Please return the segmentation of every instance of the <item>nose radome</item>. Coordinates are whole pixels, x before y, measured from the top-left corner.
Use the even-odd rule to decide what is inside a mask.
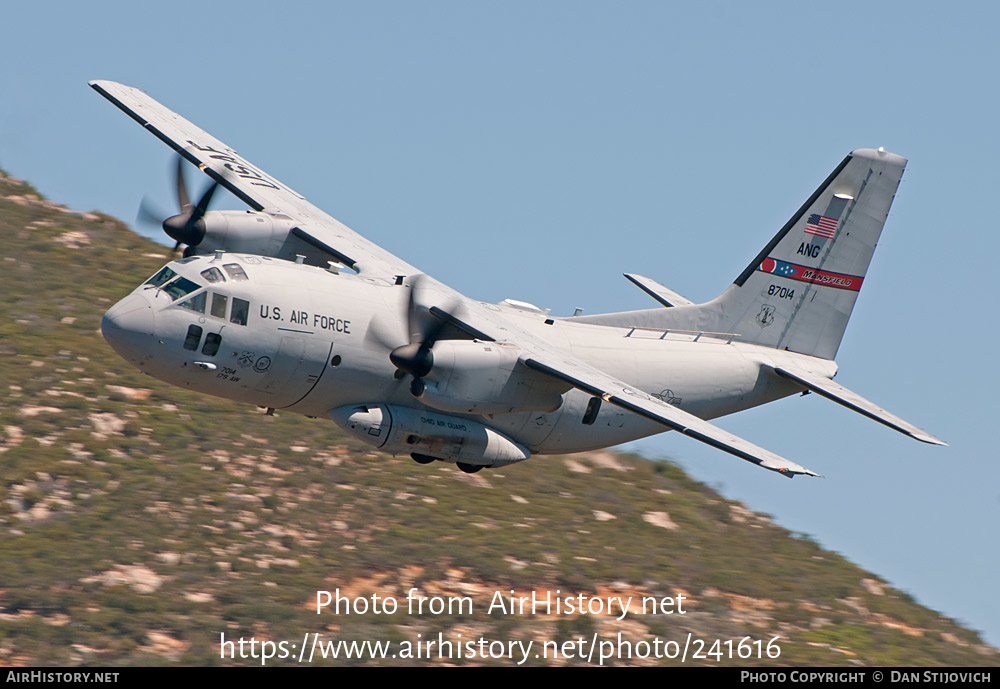
[[[150,355],[154,339],[154,314],[150,303],[143,295],[131,294],[120,301],[104,314],[101,324],[102,335],[116,352],[131,363],[138,365]]]

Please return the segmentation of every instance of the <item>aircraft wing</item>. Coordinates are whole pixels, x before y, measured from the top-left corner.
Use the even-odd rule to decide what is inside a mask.
[[[820,476],[814,472],[753,444],[672,405],[663,402],[629,385],[580,362],[565,357],[529,356],[522,360],[525,365],[532,369],[561,380],[579,389],[614,405],[738,457],[791,478],[798,474]]]
[[[798,474],[820,476],[814,472],[730,433],[696,416],[664,402],[604,372],[553,346],[544,340],[485,309],[478,302],[465,301],[462,317],[456,325],[480,338],[509,342],[522,348],[521,363],[539,373],[559,380],[614,405],[738,457],[791,478]]]
[[[91,81],[90,86],[253,209],[293,219],[298,224],[292,231],[297,237],[336,257],[344,263],[366,274],[389,278],[416,273],[415,268],[358,234],[307,201],[304,197],[239,156],[236,151],[182,117],[173,112],[140,90],[110,81]]]
[[[922,442],[938,445],[948,445],[942,441],[880,407],[850,390],[829,379],[804,370],[785,366],[778,366],[772,370],[781,377],[794,381],[803,387]]]

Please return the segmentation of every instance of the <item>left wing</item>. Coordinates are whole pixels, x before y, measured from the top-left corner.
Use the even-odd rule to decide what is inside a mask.
[[[334,256],[347,265],[365,274],[392,279],[396,275],[408,275],[416,272],[415,268],[352,230],[307,201],[304,197],[239,156],[236,151],[182,117],[173,112],[140,90],[110,81],[91,81],[90,86],[188,160],[256,211],[289,217],[297,223],[291,232],[299,238]]]

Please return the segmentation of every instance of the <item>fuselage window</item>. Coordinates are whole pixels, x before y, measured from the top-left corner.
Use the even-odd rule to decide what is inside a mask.
[[[230,321],[235,324],[246,325],[249,312],[249,301],[234,297],[232,301],[233,301],[232,311],[230,317]]]
[[[211,267],[201,272],[202,277],[209,283],[223,282],[225,279],[221,271],[214,267]]]
[[[196,351],[198,347],[203,331],[202,327],[195,325],[190,325],[187,331],[187,334],[184,343],[184,348],[192,351]]]
[[[181,303],[179,306],[185,308],[201,313],[205,313],[207,298],[207,292],[202,292]]]
[[[185,278],[181,277],[161,288],[175,301],[179,298],[188,294],[200,288],[201,286]]]
[[[210,333],[206,336],[204,345],[202,349],[202,354],[209,356],[215,356],[219,349],[221,342],[221,333]]]
[[[177,275],[175,271],[168,267],[164,267],[144,284],[159,287]]]
[[[186,264],[197,260],[201,260],[199,256],[190,256],[179,260],[175,262],[178,264]]]
[[[243,268],[238,264],[232,263],[223,265],[224,269],[230,278],[237,281],[245,281],[249,279]]]
[[[227,311],[228,297],[225,295],[213,293],[212,298],[211,315],[218,318],[225,319]]]

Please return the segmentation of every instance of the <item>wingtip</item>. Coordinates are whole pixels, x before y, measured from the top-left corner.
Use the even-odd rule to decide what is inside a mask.
[[[824,478],[822,475],[800,466],[789,463],[793,466],[775,466],[762,462],[761,466],[780,474],[788,478],[793,478],[797,475],[805,475],[820,478]]]

